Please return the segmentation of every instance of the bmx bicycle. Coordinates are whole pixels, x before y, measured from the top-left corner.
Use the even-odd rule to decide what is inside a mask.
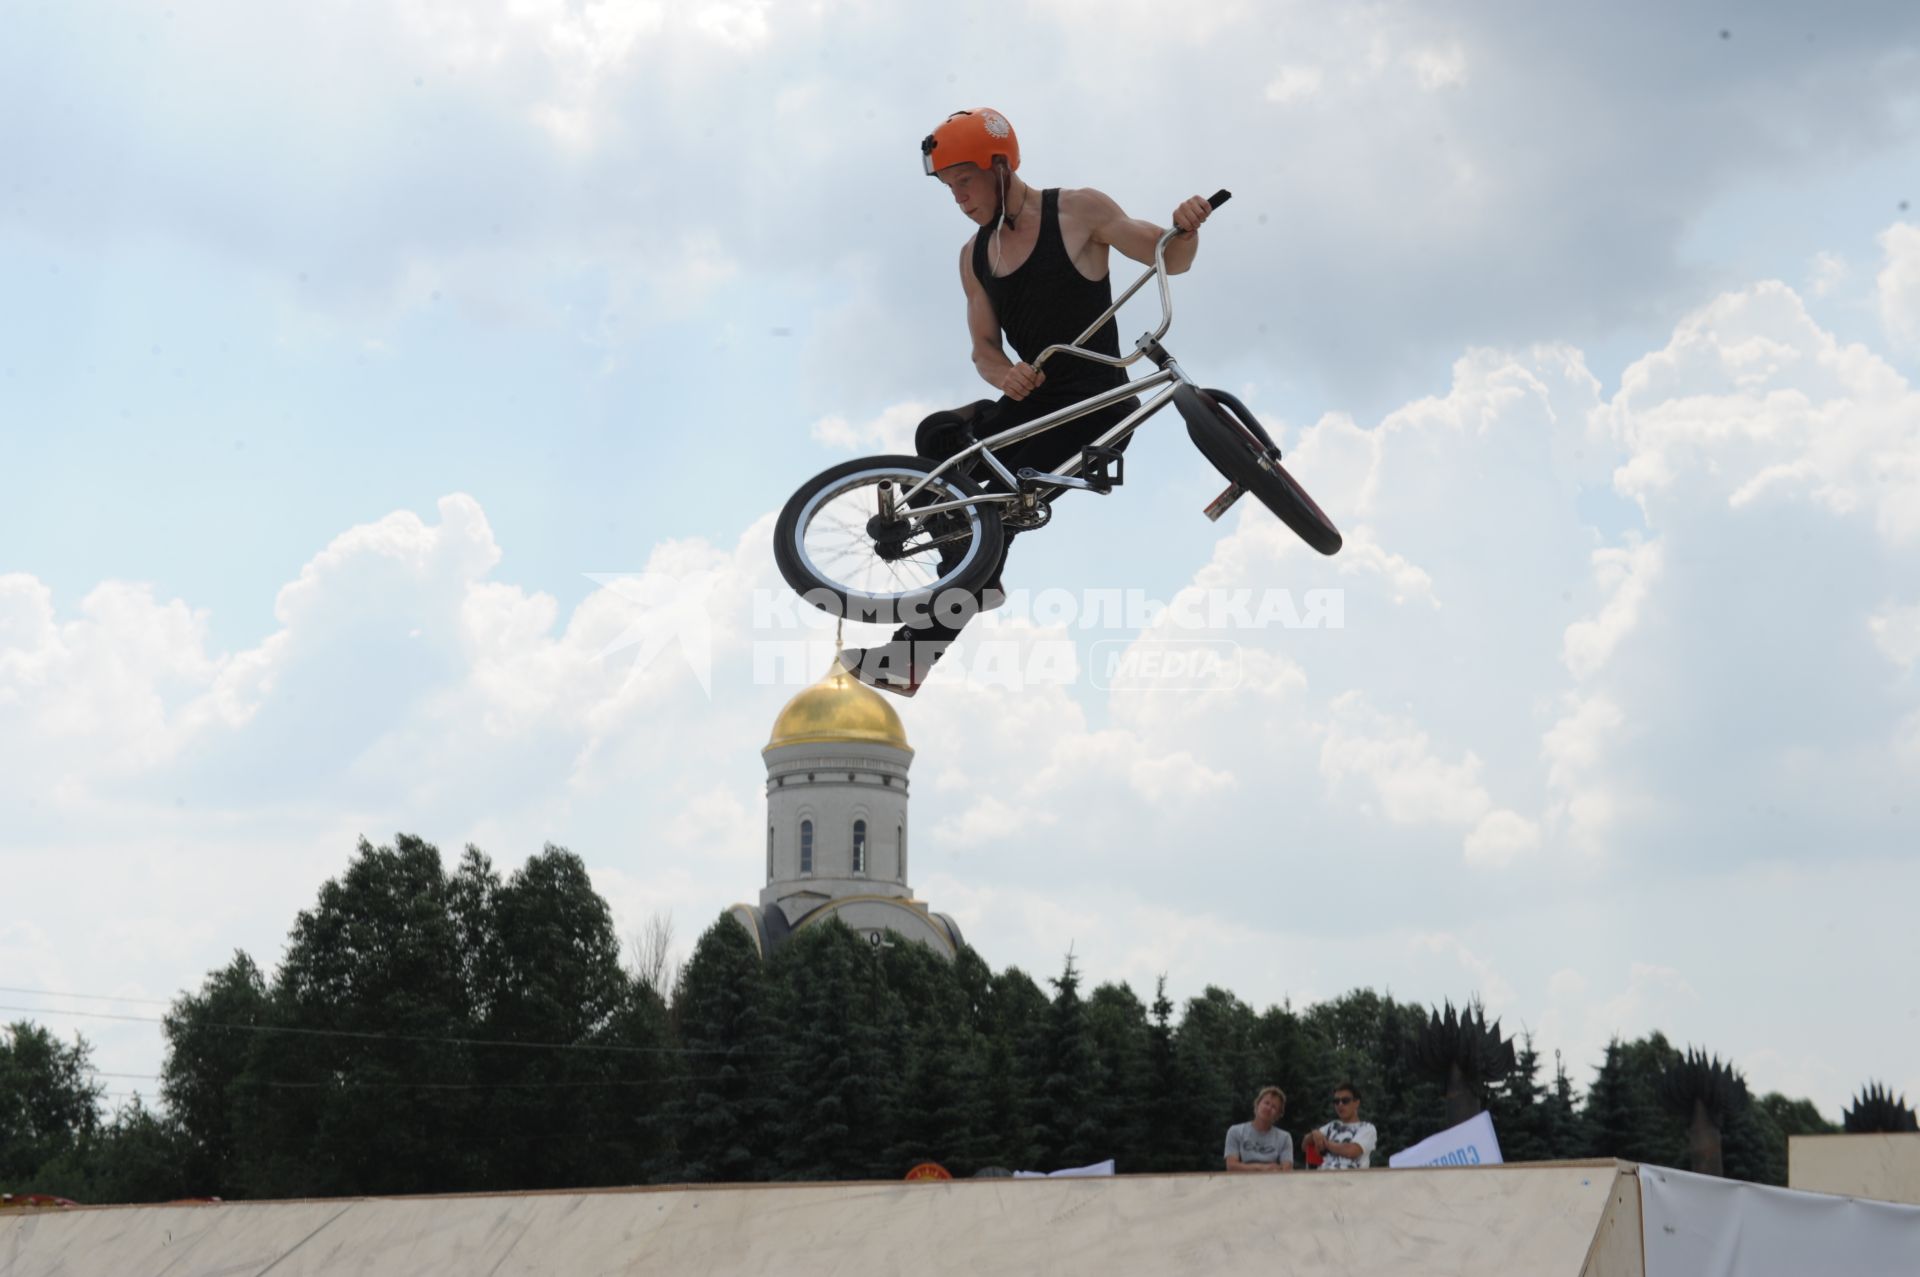
[[[808,480],[789,499],[775,523],[775,562],[787,583],[811,603],[842,618],[891,623],[925,609],[948,591],[976,592],[993,577],[1007,530],[1026,531],[1049,523],[1053,499],[1070,490],[1106,495],[1125,481],[1120,443],[1169,403],[1178,409],[1197,448],[1230,484],[1203,512],[1215,521],[1249,491],[1313,548],[1325,556],[1341,549],[1341,533],[1281,464],[1281,452],[1251,411],[1234,395],[1194,383],[1161,343],[1173,320],[1164,251],[1177,230],[1169,229],[1156,241],[1153,264],[1072,342],[1050,345],[1033,361],[1036,369],[1057,353],[1124,368],[1147,358],[1155,370],[1028,422],[976,440],[944,459],[897,455],[863,457],[833,467]],[[995,451],[1139,396],[1140,404],[1054,472],[1007,468]],[[1150,278],[1158,282],[1161,323],[1136,341],[1132,354],[1116,357],[1086,349],[1086,343]],[[1208,201],[1216,209],[1231,196],[1224,189]]]

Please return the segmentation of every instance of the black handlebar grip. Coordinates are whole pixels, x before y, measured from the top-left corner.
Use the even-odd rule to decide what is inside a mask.
[[[1208,201],[1211,208],[1216,210],[1231,198],[1231,192],[1223,188],[1210,197]]]

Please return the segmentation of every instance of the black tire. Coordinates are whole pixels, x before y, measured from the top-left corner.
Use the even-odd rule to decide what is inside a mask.
[[[946,525],[932,527],[908,509],[909,545],[932,534],[945,538],[941,545],[891,558],[882,556],[866,522],[878,513],[878,482],[890,479],[897,496],[928,475],[940,464],[921,457],[891,455],[854,459],[816,475],[793,494],[777,519],[774,542],[776,564],[790,587],[829,614],[882,623],[900,623],[949,591],[976,592],[996,572],[1004,542],[1000,504],[978,500],[979,488],[950,471],[934,480],[916,505],[968,500],[970,504],[934,517]]]
[[[1176,388],[1174,401],[1186,421],[1189,434],[1196,447],[1224,477],[1253,494],[1311,547],[1323,555],[1333,555],[1343,547],[1342,535],[1318,505],[1281,465],[1277,448],[1253,415],[1230,394],[1183,385]]]

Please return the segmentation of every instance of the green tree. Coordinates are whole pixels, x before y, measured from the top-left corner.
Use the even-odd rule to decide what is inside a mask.
[[[549,845],[500,885],[481,853],[470,848],[450,895],[465,955],[475,955],[468,970],[478,1037],[491,1041],[552,1044],[544,1049],[481,1048],[474,1053],[477,1129],[488,1132],[491,1160],[482,1178],[490,1187],[547,1188],[632,1183],[644,1179],[666,1149],[664,1114],[671,1072],[665,1065],[666,1025],[655,995],[625,972],[610,909],[593,889],[584,863],[570,851]]]
[[[1549,1126],[1555,1117],[1539,1084],[1540,1059],[1529,1034],[1522,1034],[1510,1072],[1488,1090],[1486,1107],[1494,1123],[1504,1160],[1508,1162],[1525,1162],[1546,1160],[1554,1156]]]
[[[1031,978],[1017,968],[1010,967],[992,977],[988,985],[983,1012],[985,1031],[981,1039],[982,1096],[987,1135],[982,1156],[986,1164],[1008,1169],[1030,1169],[1039,1161],[1030,1116],[1030,1097],[1034,1092],[1026,1047],[1049,1010],[1048,1000]]]
[[[752,937],[729,914],[722,914],[702,935],[680,973],[671,1013],[685,1054],[684,1073],[673,1128],[677,1144],[678,1176],[690,1182],[729,1182],[772,1179],[774,1089],[784,1075],[781,1033],[773,990]]]
[[[188,1151],[183,1130],[171,1117],[148,1110],[137,1095],[117,1111],[84,1155],[84,1187],[64,1194],[89,1203],[148,1203],[209,1194],[195,1191],[186,1168]]]
[[[887,984],[904,1012],[905,1035],[896,1060],[899,1079],[894,1142],[885,1154],[890,1174],[903,1173],[921,1161],[936,1161],[956,1176],[971,1174],[989,1153],[981,1072],[982,1047],[970,985],[962,979],[962,967],[983,966],[972,950],[964,950],[951,964],[920,944],[896,943],[885,947],[880,958]]]
[[[1256,1040],[1258,1019],[1251,1007],[1226,990],[1209,985],[1199,996],[1187,1000],[1175,1040],[1176,1069],[1188,1084],[1181,1119],[1180,1154],[1175,1170],[1218,1169],[1224,1133],[1229,1124],[1247,1119],[1255,1089],[1266,1081],[1260,1070]]]
[[[63,1044],[43,1027],[21,1020],[0,1029],[0,1184],[15,1192],[58,1192],[58,1187],[41,1186],[35,1176],[59,1166],[62,1187],[72,1188],[78,1178],[80,1161],[100,1129],[102,1088],[92,1077],[90,1045],[78,1034],[71,1045]]]
[[[344,875],[323,885],[314,908],[299,913],[271,994],[270,1031],[260,1036],[240,1114],[245,1174],[251,1192],[270,1196],[388,1194],[458,1190],[479,1184],[488,1136],[473,1120],[476,1080],[468,1048],[449,1039],[471,1037],[473,1027],[459,931],[449,909],[450,892],[437,849],[415,837],[400,835],[391,848],[362,843]]]
[[[1658,1083],[1668,1067],[1680,1057],[1661,1034],[1655,1033],[1646,1039],[1629,1042],[1612,1039],[1587,1095],[1583,1115],[1589,1143],[1585,1154],[1671,1166],[1679,1166],[1688,1155],[1684,1127],[1666,1115],[1658,1100]]]
[[[1034,1141],[1043,1168],[1048,1170],[1082,1165],[1105,1157],[1107,1135],[1091,1106],[1097,1102],[1104,1084],[1084,1006],[1078,994],[1079,976],[1069,953],[1060,976],[1051,981],[1056,992],[1037,1028],[1028,1036],[1029,1074],[1037,1083],[1030,1100]]]
[[[1552,1085],[1540,1101],[1541,1118],[1540,1129],[1547,1146],[1546,1157],[1557,1160],[1585,1156],[1590,1143],[1582,1116],[1575,1098],[1573,1087],[1560,1052],[1555,1050],[1555,1074]]]
[[[1421,1008],[1396,1003],[1393,997],[1362,988],[1312,1007],[1303,1018],[1304,1027],[1322,1040],[1321,1067],[1327,1071],[1310,1080],[1308,1103],[1302,1108],[1301,1120],[1313,1126],[1332,1116],[1327,1104],[1333,1087],[1344,1081],[1358,1085],[1362,1092],[1361,1116],[1375,1126],[1379,1138],[1373,1162],[1384,1163],[1390,1152],[1418,1141],[1446,1126],[1443,1087],[1415,1066],[1407,1046],[1428,1018]]]
[[[1778,1092],[1769,1092],[1755,1102],[1767,1112],[1782,1136],[1839,1133],[1839,1127],[1825,1118],[1812,1101],[1805,1099],[1792,1099]]]
[[[1147,1011],[1127,984],[1100,984],[1085,1003],[1085,1016],[1101,1081],[1094,1093],[1084,1098],[1084,1106],[1104,1135],[1100,1157],[1112,1156],[1122,1173],[1155,1169],[1150,1143],[1150,1107],[1152,1102],[1151,1037]]]
[[[249,1065],[258,1044],[257,1028],[269,1018],[269,997],[264,975],[247,953],[237,951],[229,965],[208,975],[197,994],[184,994],[173,1003],[162,1019],[167,1050],[162,1069],[161,1094],[168,1112],[178,1125],[181,1143],[181,1172],[189,1195],[231,1197],[245,1195],[239,1172],[240,1133],[236,1127],[242,1087],[249,1084]]]
[[[1181,1068],[1172,1016],[1174,1008],[1166,993],[1166,976],[1158,977],[1148,1030],[1148,1095],[1144,1104],[1146,1153],[1144,1171],[1170,1171],[1186,1169],[1195,1162],[1195,1152],[1184,1139],[1187,1109],[1193,1087]]]
[[[898,1034],[903,1015],[886,987],[872,946],[836,918],[796,933],[776,954],[770,971],[782,992],[783,1020],[789,1026],[784,1075],[779,1090],[777,1163],[784,1178],[848,1180],[882,1176],[890,1169],[884,1153],[895,1144],[894,1122],[898,1079],[886,1043]]]

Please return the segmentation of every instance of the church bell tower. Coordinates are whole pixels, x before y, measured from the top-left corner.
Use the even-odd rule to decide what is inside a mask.
[[[881,695],[854,679],[836,664],[828,675],[792,698],[778,716],[762,755],[767,771],[765,882],[757,905],[737,904],[729,911],[754,937],[764,958],[795,931],[833,915],[877,945],[901,938],[923,943],[951,959],[962,940],[957,924],[914,899],[908,881],[910,834],[908,817],[909,771],[914,754],[897,713]]]

